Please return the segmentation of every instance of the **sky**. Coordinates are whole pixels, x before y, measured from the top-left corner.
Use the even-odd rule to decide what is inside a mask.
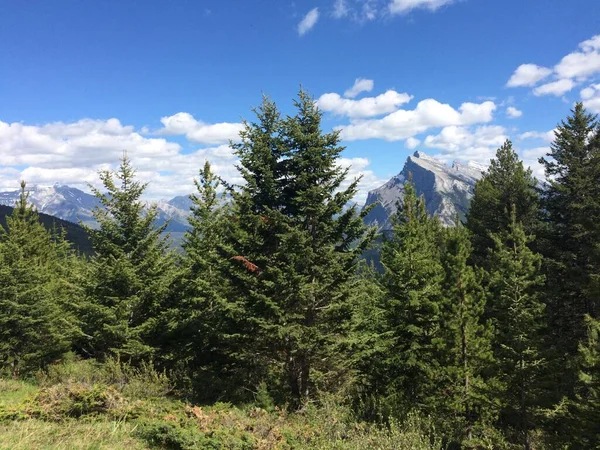
[[[505,139],[511,139],[516,150],[538,176],[544,176],[536,160],[548,151],[554,129],[578,100],[590,110],[600,114],[600,0],[244,0],[107,0],[92,2],[77,0],[0,0],[0,191],[16,190],[22,178],[31,185],[66,184],[86,190],[87,183],[98,184],[97,170],[114,168],[125,149],[143,181],[148,181],[147,199],[165,199],[193,192],[193,179],[207,158],[216,172],[231,182],[241,182],[228,141],[237,139],[242,119],[253,120],[252,107],[259,105],[263,94],[271,97],[284,114],[293,114],[293,100],[301,86],[309,91],[323,112],[323,130],[339,130],[345,149],[339,164],[350,169],[350,177],[363,175],[356,201],[363,202],[367,193],[400,172],[408,155],[418,150],[445,160],[488,162]]]

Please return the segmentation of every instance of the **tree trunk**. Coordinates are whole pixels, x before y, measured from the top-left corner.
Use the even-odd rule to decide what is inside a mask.
[[[524,450],[531,450],[529,438],[529,426],[527,414],[526,395],[526,390],[524,384],[522,380],[520,388],[520,400],[522,429],[523,433],[524,443]],[[521,373],[523,374],[525,367],[525,362],[522,356],[520,362]]]

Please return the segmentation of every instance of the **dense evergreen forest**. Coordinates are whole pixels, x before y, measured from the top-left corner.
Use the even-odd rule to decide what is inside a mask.
[[[332,399],[347,406],[358,423],[371,423],[384,428],[422,418],[440,439],[431,448],[600,448],[600,123],[579,104],[559,123],[548,155],[541,159],[547,180],[536,180],[507,140],[477,185],[465,223],[449,229],[427,214],[409,179],[391,231],[381,246],[381,272],[359,259],[378,236],[362,222],[368,211],[349,206],[359,186],[337,162],[343,149],[338,132],[323,132],[320,113],[311,97],[300,91],[293,116],[282,116],[275,104],[266,97],[233,145],[244,184],[231,186],[214,174],[208,161],[199,171],[183,253],[173,252],[161,227],[155,226],[156,212],[142,201],[146,185],[137,180],[133,164],[125,155],[118,170],[99,173],[104,189],[94,191],[104,207],[95,211],[98,229],[87,229],[94,251],[91,256],[80,255],[59,231],[46,229],[28,201],[25,184],[20,201],[0,229],[0,369],[5,379],[26,379],[49,369],[66,355],[82,361],[119,362],[133,369],[151,366],[168,377],[176,396],[199,405],[225,401],[298,412]]]

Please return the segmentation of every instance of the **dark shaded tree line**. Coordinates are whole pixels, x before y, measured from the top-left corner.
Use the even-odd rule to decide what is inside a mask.
[[[147,185],[139,182],[127,156],[116,171],[99,173],[105,189],[93,191],[103,204],[94,212],[99,228],[87,229],[95,252],[89,259],[76,254],[59,230],[47,231],[28,202],[24,184],[19,203],[0,231],[0,363],[5,374],[23,376],[45,367],[69,351],[100,360],[116,357],[136,365],[150,361],[170,373],[182,393],[207,402],[224,399],[241,402],[268,395],[275,403],[296,409],[330,394],[352,405],[359,418],[385,423],[414,415],[429,416],[452,448],[593,448],[600,445],[600,353],[598,312],[600,291],[600,134],[598,121],[579,104],[559,126],[547,157],[540,160],[546,171],[546,182],[536,181],[507,140],[477,184],[465,223],[448,229],[428,213],[409,179],[394,219],[393,231],[381,247],[382,274],[359,259],[376,234],[362,223],[367,211],[349,205],[359,186],[337,162],[343,149],[338,132],[324,133],[314,99],[301,91],[293,115],[283,116],[267,97],[255,111],[254,122],[245,122],[239,143],[232,144],[244,184],[232,187],[214,174],[208,161],[199,172],[182,255],[171,250],[163,227],[156,226],[156,209],[141,200]]]

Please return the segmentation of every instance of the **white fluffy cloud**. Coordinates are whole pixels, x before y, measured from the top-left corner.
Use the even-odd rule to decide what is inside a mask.
[[[406,139],[405,143],[405,147],[406,147],[411,150],[417,147],[421,142],[420,140],[413,137],[410,137]]]
[[[353,121],[348,125],[340,127],[342,138],[349,141],[375,138],[390,141],[402,140],[424,132],[430,129],[456,125],[469,125],[479,123],[486,123],[492,120],[496,105],[491,101],[487,101],[480,104],[470,103],[463,103],[457,110],[447,104],[443,104],[433,99],[428,99],[420,101],[414,110],[398,110],[380,119],[360,120]]]
[[[596,73],[600,72],[600,34],[579,44],[580,51],[573,52],[565,56],[560,63],[555,66],[555,71],[558,76],[562,78],[586,78]]]
[[[219,145],[187,151],[178,143],[170,142],[164,137],[147,137],[131,126],[122,125],[118,119],[100,120],[83,119],[72,123],[57,122],[39,126],[0,122],[0,191],[18,189],[19,181],[23,179],[30,185],[67,184],[87,191],[87,183],[99,186],[98,170],[112,169],[116,167],[125,149],[137,171],[138,178],[144,182],[149,182],[146,198],[152,200],[190,194],[195,189],[193,181],[206,160],[210,161],[214,172],[231,183],[241,183],[242,179],[236,167],[237,159],[229,145]],[[366,198],[367,192],[384,183],[368,167],[370,163],[367,158],[340,158],[339,165],[350,168],[348,179],[342,188],[347,186],[355,177],[362,176],[356,201],[362,203]],[[174,120],[165,122],[170,125],[170,132],[186,136],[190,131],[189,120]]]
[[[561,96],[573,89],[575,85],[574,81],[570,79],[561,79],[556,81],[544,84],[535,88],[533,91],[533,95],[539,96],[548,95]]]
[[[374,81],[369,79],[357,78],[354,83],[353,86],[344,92],[344,97],[350,98],[354,98],[358,95],[363,92],[369,92],[373,90],[374,86]]]
[[[169,156],[177,154],[180,149],[179,144],[169,142],[162,138],[147,138],[134,131],[133,127],[121,125],[120,121],[114,118],[105,121],[85,119],[71,123],[56,122],[42,126],[31,126],[18,123],[7,123],[0,121],[0,154],[3,165],[12,166],[39,164],[43,167],[48,168],[91,166],[120,158],[124,149],[134,152],[136,156],[143,158],[151,158],[158,155]]]
[[[391,0],[388,6],[389,10],[392,14],[405,14],[415,9],[426,9],[431,11],[435,11],[441,7],[450,4],[454,2],[454,0]]]
[[[544,167],[538,162],[539,158],[547,155],[550,151],[550,147],[538,147],[536,148],[521,150],[520,154],[523,161],[525,167],[529,167],[532,169],[533,175],[539,179],[544,179],[545,175]]]
[[[518,67],[507,84],[508,87],[527,86],[534,86],[551,74],[555,80],[535,88],[533,92],[535,96],[550,95],[560,96],[570,91],[578,84],[590,78],[600,74],[600,34],[580,43],[577,50],[563,57],[559,63],[554,66],[553,70],[533,64],[524,64]]]
[[[519,110],[515,107],[510,106],[506,109],[506,113],[509,118],[518,118],[522,116],[523,115],[522,111]]]
[[[600,113],[600,84],[594,84],[596,85],[591,85],[581,90],[580,94],[583,101],[584,106],[588,109],[595,113]]]
[[[361,118],[377,116],[395,111],[403,104],[408,103],[413,97],[405,93],[399,93],[393,90],[388,91],[375,97],[368,97],[357,100],[342,98],[338,93],[331,93],[323,94],[317,101],[318,107],[324,111],[331,112],[337,115],[346,116],[353,118]]]
[[[473,128],[462,126],[448,126],[443,128],[439,134],[435,135],[428,135],[423,142],[423,147],[443,150],[442,155],[439,155],[441,159],[449,160],[453,159],[470,160],[486,163],[494,156],[496,149],[504,143],[508,138],[505,128],[501,126],[490,125]]]
[[[507,83],[507,87],[533,86],[543,79],[548,77],[553,71],[549,68],[538,66],[534,64],[523,64],[517,68]]]
[[[523,133],[519,135],[519,139],[523,140],[530,139],[540,139],[546,142],[553,142],[555,135],[555,130],[553,129],[546,132],[541,132],[531,131]]]
[[[340,158],[338,161],[339,166],[345,168],[349,168],[348,176],[340,188],[341,189],[347,188],[356,178],[361,177],[358,188],[358,192],[353,200],[360,205],[365,203],[369,191],[378,188],[387,181],[376,176],[376,175],[373,171],[368,169],[370,162],[367,158],[356,157],[358,158]]]
[[[313,28],[316,24],[319,18],[319,8],[314,8],[308,12],[300,22],[298,25],[298,35],[302,36]]]
[[[184,112],[180,112],[170,116],[160,118],[164,128],[158,131],[162,134],[171,135],[185,135],[187,139],[193,142],[201,144],[211,145],[227,143],[231,140],[236,141],[239,137],[239,133],[243,128],[242,123],[227,123],[207,124],[201,121],[196,120],[191,114]]]
[[[591,85],[585,88],[580,91],[580,95],[582,100],[588,100],[594,97],[596,94],[600,89],[600,84],[595,84],[597,85]]]
[[[63,183],[86,189],[87,183],[98,184],[97,170],[115,167],[125,150],[137,169],[141,181],[151,181],[147,194],[150,199],[190,193],[194,189],[192,180],[207,159],[214,165],[215,172],[234,183],[240,177],[234,166],[235,158],[229,147],[225,145],[207,148],[185,153],[178,143],[170,142],[162,137],[146,137],[130,126],[123,125],[115,118],[106,120],[84,119],[69,123],[57,122],[39,126],[0,122],[0,159],[2,166],[0,172],[0,189],[16,189],[21,178],[32,184]]]

